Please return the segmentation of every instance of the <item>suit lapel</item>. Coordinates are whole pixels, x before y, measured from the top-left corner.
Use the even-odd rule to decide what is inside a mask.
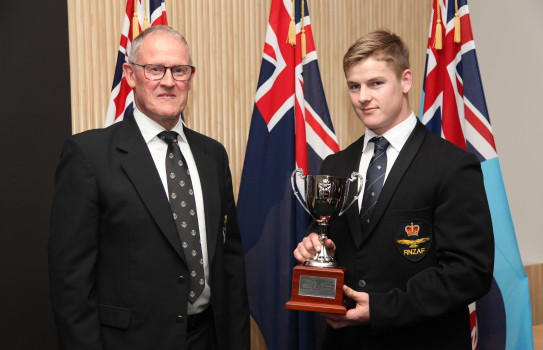
[[[417,124],[403,147],[390,172],[386,180],[372,215],[367,234],[363,238],[362,242],[369,237],[375,227],[376,223],[378,223],[384,212],[403,176],[419,150],[426,136],[426,127],[418,120]]]
[[[126,154],[121,164],[122,167],[133,184],[135,188],[155,222],[180,257],[185,261],[184,253],[181,246],[179,235],[171,214],[171,209],[165,193],[164,188],[159,176],[154,162],[148,148],[132,115],[123,121],[123,127],[121,131],[117,145],[117,149]]]
[[[362,236],[361,227],[359,223],[359,210],[358,201],[355,201],[345,214],[348,223],[352,238],[356,246],[359,247],[362,242]],[[354,145],[352,153],[348,156],[349,162],[347,169],[348,169],[349,173],[344,175],[349,178],[353,171],[358,173],[360,164],[361,157],[364,139],[364,135],[357,141],[357,145]],[[350,203],[354,197],[360,184],[357,182],[352,183],[349,190],[349,198],[347,202]],[[361,174],[364,179],[365,174]]]
[[[205,143],[195,136],[195,132],[185,127],[184,131],[191,149],[198,170],[203,196],[206,231],[207,247],[209,263],[211,266],[217,242],[217,235],[220,229],[216,226],[220,223],[220,200],[219,196],[220,190],[218,186],[220,180],[216,165],[216,159],[210,157],[206,152],[207,148]]]

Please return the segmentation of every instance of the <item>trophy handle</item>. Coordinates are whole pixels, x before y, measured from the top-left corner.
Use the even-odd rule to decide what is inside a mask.
[[[359,184],[357,193],[352,200],[347,206],[343,205],[341,210],[338,216],[340,216],[346,212],[359,197],[362,189],[362,185],[363,177],[357,172],[353,172],[347,182],[349,184],[355,180],[358,180],[358,184]],[[347,189],[347,193],[349,192]]]
[[[318,220],[313,217],[313,216],[304,202],[300,197],[296,187],[295,181],[295,177],[298,176],[303,180],[304,179],[303,170],[304,169],[299,168],[294,170],[291,176],[291,183],[293,191],[297,199],[301,205],[305,210],[313,219]]]

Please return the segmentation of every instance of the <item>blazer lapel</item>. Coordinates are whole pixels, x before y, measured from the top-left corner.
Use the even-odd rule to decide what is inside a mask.
[[[219,196],[220,190],[218,186],[220,180],[218,176],[216,164],[217,160],[209,156],[206,152],[206,145],[199,139],[195,137],[195,133],[191,130],[185,127],[184,130],[194,158],[196,163],[200,180],[203,196],[206,233],[208,257],[210,266],[212,262],[217,242],[217,236],[219,229],[217,226],[220,222],[220,198]]]
[[[419,150],[426,136],[426,127],[419,121],[403,147],[390,172],[386,180],[372,215],[367,234],[364,237],[362,241],[368,238],[382,216],[403,176]]]
[[[361,224],[360,226],[358,199],[356,200],[344,215],[346,215],[346,219],[348,223],[351,235],[354,242],[357,247],[361,246],[362,240]],[[348,155],[349,163],[347,168],[349,173],[344,176],[350,177],[353,171],[358,173],[360,164],[361,157],[364,139],[364,135],[357,141],[357,145],[351,149],[353,149],[352,154]],[[346,204],[350,203],[353,199],[360,185],[358,181],[357,181],[350,184],[348,200]],[[364,178],[366,174],[360,174]]]
[[[178,232],[171,214],[171,209],[153,159],[137,125],[132,115],[123,121],[123,128],[121,131],[117,145],[118,149],[126,154],[121,165],[138,193],[155,222],[180,257],[185,261],[184,253],[181,246]]]

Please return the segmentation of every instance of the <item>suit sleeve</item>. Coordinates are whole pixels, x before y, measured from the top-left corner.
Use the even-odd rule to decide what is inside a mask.
[[[237,220],[237,216],[233,192],[231,173],[228,163],[228,156],[223,148],[224,160],[225,206],[228,220],[227,220],[224,254],[225,281],[226,285],[225,291],[226,295],[228,328],[226,346],[230,349],[243,349],[248,350],[250,346],[250,332],[248,300],[245,271],[244,254],[241,240],[241,236]]]
[[[98,249],[99,211],[97,185],[90,160],[86,155],[82,146],[72,138],[65,143],[56,173],[55,188],[51,214],[49,248],[50,290],[52,304],[59,335],[60,348],[73,350],[80,349],[102,349],[95,287],[95,268]]]
[[[436,243],[437,266],[423,270],[409,279],[405,290],[396,288],[386,292],[370,293],[370,321],[373,330],[399,329],[422,323],[440,317],[446,317],[447,312],[455,312],[481,297],[489,290],[492,278],[494,255],[494,246],[492,226],[488,204],[484,187],[480,164],[474,156],[465,154],[450,160],[449,167],[443,171],[444,176],[435,194],[434,221],[434,235]]]

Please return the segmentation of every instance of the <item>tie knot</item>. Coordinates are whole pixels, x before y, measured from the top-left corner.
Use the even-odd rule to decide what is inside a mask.
[[[178,133],[174,131],[164,131],[160,133],[159,132],[158,137],[169,145],[170,145],[173,143],[177,143],[177,139]]]
[[[374,142],[376,149],[380,149],[380,150],[384,151],[388,148],[389,144],[388,140],[385,138],[381,136],[377,137],[372,137],[374,138],[370,139],[370,142]]]

